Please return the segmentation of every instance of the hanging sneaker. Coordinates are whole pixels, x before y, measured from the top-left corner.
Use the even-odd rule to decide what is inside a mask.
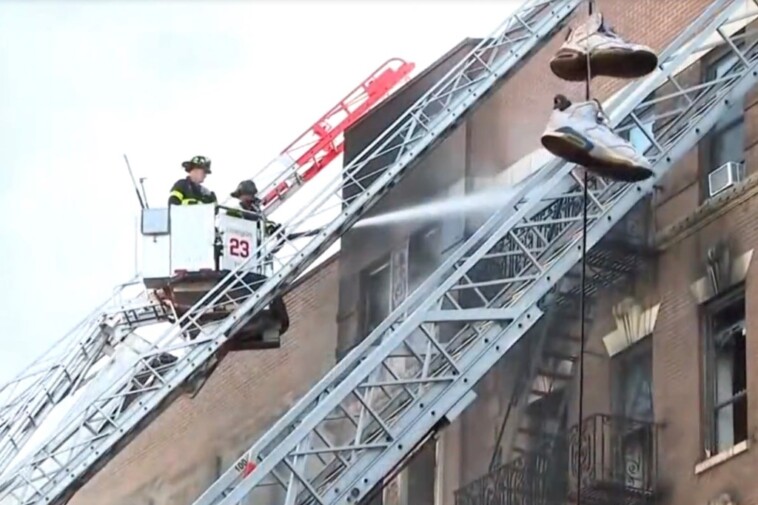
[[[637,152],[633,146],[613,132],[609,126],[599,103],[595,100],[573,104],[564,95],[557,95],[554,99],[554,108],[545,131],[541,138],[542,145],[551,153],[567,161],[581,165],[603,177],[628,182],[636,182],[644,180],[653,175],[650,164],[646,158]]]
[[[602,14],[596,12],[582,24],[569,32],[565,42],[550,62],[551,69],[556,76],[567,81],[585,81],[587,77],[587,51],[590,55],[591,76],[603,76],[626,79],[640,78],[650,73],[656,68],[658,61],[656,53],[650,47],[626,42],[609,27],[604,24]]]

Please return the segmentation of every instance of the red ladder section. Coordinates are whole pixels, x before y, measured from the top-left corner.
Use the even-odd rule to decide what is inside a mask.
[[[394,89],[407,80],[415,65],[398,58],[393,58],[384,63],[356,88],[348,94],[285,149],[281,153],[278,160],[284,160],[290,172],[287,177],[261,198],[263,210],[270,211],[278,203],[284,200],[293,189],[312,179],[326,166],[344,151],[344,132],[374,106],[380,102]]]

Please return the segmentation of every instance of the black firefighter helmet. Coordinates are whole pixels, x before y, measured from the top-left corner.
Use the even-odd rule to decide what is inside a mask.
[[[242,180],[238,185],[236,189],[231,193],[231,197],[239,199],[242,196],[246,195],[255,198],[258,192],[257,187],[252,180]]]
[[[200,168],[204,170],[207,174],[211,174],[211,160],[203,156],[195,156],[190,160],[186,161],[182,163],[182,167],[184,168],[186,172],[190,172],[194,168]]]

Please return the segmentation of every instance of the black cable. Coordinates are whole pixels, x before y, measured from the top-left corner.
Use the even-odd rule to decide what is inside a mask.
[[[586,289],[587,243],[589,187],[588,170],[584,168],[583,185],[582,246],[580,289],[580,347],[578,359],[579,369],[578,416],[577,438],[579,445],[576,455],[577,459],[576,504],[581,505],[582,469],[583,419],[584,371],[584,359],[586,335]],[[591,60],[588,45],[586,51],[586,57],[587,75],[585,93],[587,102],[591,99]],[[593,0],[588,0],[589,17],[593,15]]]

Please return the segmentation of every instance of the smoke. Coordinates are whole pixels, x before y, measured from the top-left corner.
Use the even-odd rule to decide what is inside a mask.
[[[427,202],[363,219],[354,225],[355,228],[383,226],[404,223],[413,223],[438,220],[447,216],[476,215],[489,214],[507,203],[514,191],[514,187],[510,185],[500,185],[496,187],[480,190],[464,195],[440,198]]]

